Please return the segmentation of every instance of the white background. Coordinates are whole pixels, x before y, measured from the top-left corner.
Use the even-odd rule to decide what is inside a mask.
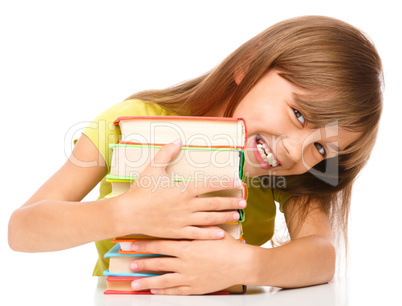
[[[376,285],[385,297],[402,285],[400,280],[402,252],[400,246],[401,223],[400,174],[402,169],[399,161],[402,106],[400,97],[401,79],[401,34],[402,24],[399,11],[394,1],[140,1],[15,1],[0,3],[0,58],[1,148],[0,153],[2,198],[0,208],[0,247],[3,271],[13,283],[21,280],[28,293],[39,289],[39,283],[46,278],[81,279],[90,278],[97,254],[92,244],[60,252],[36,254],[23,254],[10,251],[7,244],[7,223],[12,211],[24,203],[66,160],[74,136],[70,129],[75,131],[111,105],[140,90],[166,87],[197,76],[213,67],[244,42],[270,25],[287,18],[303,15],[327,15],[341,19],[365,31],[373,40],[383,60],[386,85],[384,98],[385,105],[378,142],[369,163],[356,182],[353,197],[350,233],[350,277],[357,280],[355,286],[364,288],[366,281]],[[97,196],[96,189],[86,198],[93,201]],[[361,299],[351,291],[350,300]]]

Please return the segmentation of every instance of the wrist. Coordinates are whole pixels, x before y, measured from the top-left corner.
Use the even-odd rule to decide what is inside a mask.
[[[240,274],[242,284],[250,286],[256,286],[261,285],[261,274],[264,269],[260,266],[263,262],[262,257],[262,252],[270,250],[256,246],[250,245],[246,245],[243,259],[242,266],[247,267],[247,269],[242,269]]]
[[[103,200],[108,207],[109,217],[112,220],[111,225],[113,228],[113,232],[116,232],[115,236],[122,236],[131,234],[136,233],[140,234],[139,229],[139,224],[138,220],[133,220],[131,216],[139,216],[133,211],[135,207],[134,203],[129,203],[127,197],[127,193],[107,199]]]

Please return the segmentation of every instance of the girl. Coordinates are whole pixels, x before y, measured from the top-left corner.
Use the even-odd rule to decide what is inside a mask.
[[[13,250],[29,252],[52,251],[64,249],[95,241],[99,256],[93,275],[100,275],[109,265],[102,256],[113,246],[109,238],[134,233],[177,239],[133,243],[133,250],[167,254],[173,257],[132,261],[131,270],[171,271],[173,273],[132,282],[134,290],[151,289],[154,294],[198,294],[212,292],[236,284],[265,285],[289,288],[319,284],[331,281],[335,270],[335,246],[340,237],[347,239],[347,222],[353,181],[368,159],[376,138],[382,107],[382,74],[381,61],[372,43],[357,29],[339,20],[316,16],[296,18],[276,24],[245,43],[214,69],[202,76],[167,89],[146,91],[135,94],[101,114],[84,131],[67,162],[20,208],[12,214],[9,224],[9,244]],[[241,117],[245,119],[249,133],[243,179],[249,186],[245,220],[243,227],[246,245],[235,240],[213,225],[237,220],[239,216],[234,210],[245,207],[246,203],[234,198],[197,198],[198,194],[236,186],[239,182],[220,187],[190,186],[183,193],[181,187],[157,188],[136,185],[119,197],[103,199],[112,189],[104,179],[109,169],[111,153],[107,144],[118,142],[119,130],[111,125],[115,118],[124,115],[181,115]],[[290,242],[271,249],[258,247],[273,238],[276,201],[284,214],[290,237]],[[154,159],[158,163],[168,163],[179,151],[181,142],[174,142],[163,147]],[[100,180],[100,201],[80,202]],[[140,176],[154,176],[167,175],[163,168],[154,168],[149,165]],[[263,144],[266,152],[256,149]]]

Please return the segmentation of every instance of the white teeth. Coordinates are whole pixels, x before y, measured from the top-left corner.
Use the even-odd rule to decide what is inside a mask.
[[[277,164],[277,162],[274,157],[272,153],[269,153],[268,156],[268,163],[273,166]]]
[[[263,144],[258,143],[257,146],[257,148],[263,160],[267,163],[272,166],[277,166],[278,164],[278,163],[275,159],[273,154],[269,152],[267,148],[266,147],[265,143]]]

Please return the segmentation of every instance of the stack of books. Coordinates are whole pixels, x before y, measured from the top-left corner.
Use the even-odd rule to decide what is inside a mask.
[[[131,116],[117,118],[114,124],[120,126],[122,137],[118,144],[110,144],[113,151],[110,172],[106,178],[112,185],[112,192],[106,197],[114,197],[127,191],[139,175],[151,162],[162,146],[173,141],[179,137],[182,142],[181,152],[165,167],[171,181],[197,181],[204,182],[208,179],[212,182],[228,182],[228,179],[241,179],[243,175],[244,152],[247,136],[245,122],[240,118],[196,117],[184,116],[157,116],[153,117]],[[107,283],[105,294],[150,294],[150,291],[134,291],[131,287],[131,282],[138,278],[160,275],[150,271],[132,272],[129,266],[136,257],[165,256],[161,254],[140,253],[131,250],[131,244],[135,241],[143,239],[162,239],[157,237],[151,237],[134,233],[123,237],[116,237],[112,242],[117,244],[104,256],[110,258],[109,270],[104,271]],[[246,185],[233,189],[224,189],[199,195],[199,197],[230,197],[247,198]],[[240,220],[236,222],[218,225],[237,240],[244,242],[242,235],[242,223],[245,217],[243,210],[239,210]],[[245,285],[237,285],[218,292],[220,294],[245,293]]]

